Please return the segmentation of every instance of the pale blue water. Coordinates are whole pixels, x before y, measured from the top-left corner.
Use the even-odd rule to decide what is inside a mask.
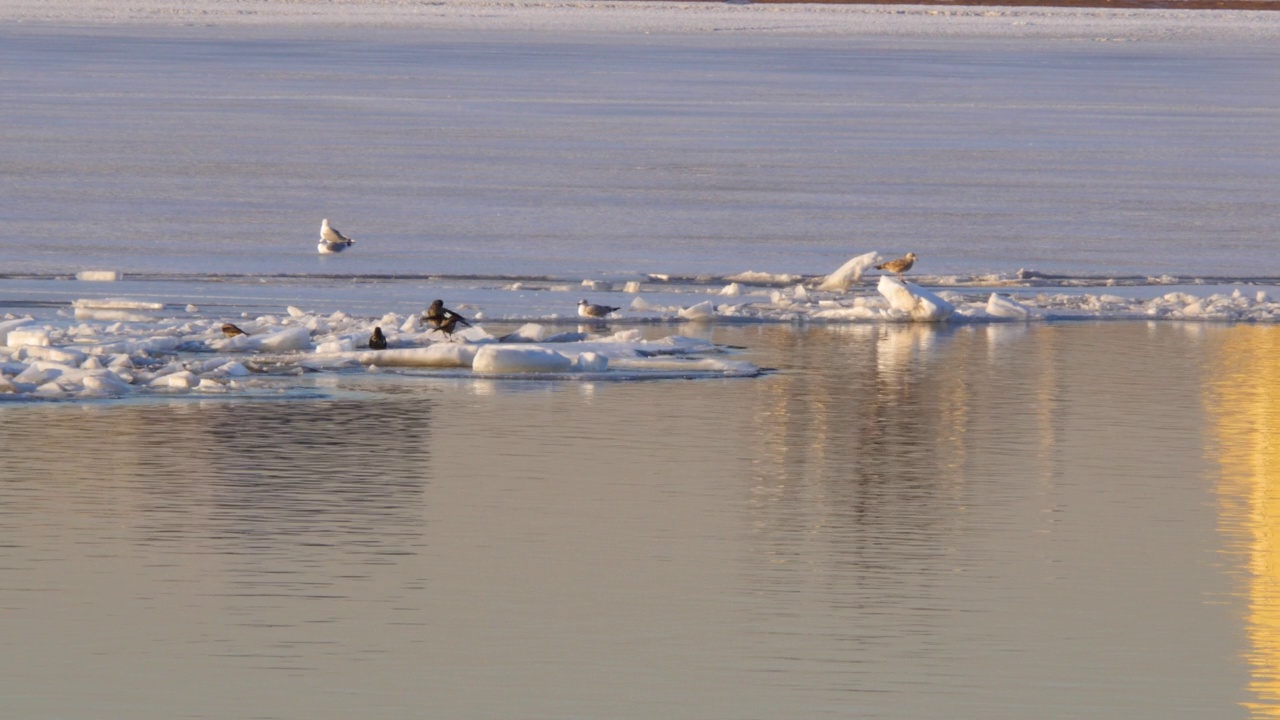
[[[170,273],[473,274],[580,276],[591,273],[727,274],[750,270],[821,275],[866,250],[921,255],[919,271],[933,274],[1012,273],[1021,268],[1082,275],[1280,276],[1280,208],[1272,188],[1280,163],[1273,135],[1280,122],[1280,64],[1274,47],[1170,42],[1123,44],[988,39],[742,38],[690,35],[555,35],[376,29],[355,31],[66,29],[17,26],[2,30],[0,129],[7,169],[0,173],[2,272],[73,272],[85,267]],[[356,250],[337,257],[317,257],[313,248],[323,216],[357,240]]]

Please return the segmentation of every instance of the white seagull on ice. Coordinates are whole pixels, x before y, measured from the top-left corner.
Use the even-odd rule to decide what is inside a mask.
[[[578,304],[578,316],[586,318],[604,318],[621,308],[595,304],[590,304],[586,299],[582,299]]]
[[[322,220],[320,235],[320,240],[318,244],[317,249],[320,254],[331,254],[341,252],[354,244],[354,240],[345,236],[335,228],[330,225],[327,218]]]

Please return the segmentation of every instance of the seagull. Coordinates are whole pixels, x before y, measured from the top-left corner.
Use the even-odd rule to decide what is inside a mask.
[[[221,330],[226,337],[230,338],[239,335],[247,335],[249,334],[235,325],[230,323],[226,323],[221,326]]]
[[[442,300],[436,299],[431,304],[424,319],[429,324],[436,330],[443,331],[450,339],[458,323],[470,327],[471,325],[464,317],[444,307]]]
[[[605,318],[611,313],[619,310],[621,308],[595,304],[590,304],[586,299],[582,299],[578,304],[578,316],[586,318]]]
[[[354,240],[345,236],[339,231],[331,226],[327,218],[322,220],[320,234],[320,240],[317,247],[318,252],[322,254],[331,254],[341,252],[354,244]]]
[[[917,257],[914,252],[908,252],[903,258],[892,260],[875,266],[875,269],[884,270],[895,273],[901,281],[903,273],[911,269]]]
[[[380,327],[375,327],[368,341],[368,347],[373,350],[383,350],[387,348],[387,341],[382,332]]]

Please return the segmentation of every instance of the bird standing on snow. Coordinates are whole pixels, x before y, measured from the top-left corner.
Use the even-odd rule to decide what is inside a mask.
[[[875,266],[876,269],[892,272],[897,275],[899,280],[902,280],[902,275],[912,267],[917,257],[914,252],[909,252],[902,258],[886,262]]]
[[[436,299],[430,305],[424,320],[436,330],[444,332],[450,338],[459,323],[470,328],[471,324],[464,317],[455,312],[444,307],[442,300]]]
[[[320,233],[320,240],[317,247],[318,252],[322,254],[329,254],[341,252],[354,244],[354,240],[344,235],[335,228],[330,225],[326,217],[322,222]]]
[[[382,332],[380,327],[375,327],[368,341],[368,348],[375,350],[383,350],[387,348],[387,341]]]
[[[249,335],[247,333],[235,325],[230,323],[226,323],[221,326],[221,330],[226,337],[230,338],[239,335]]]
[[[578,316],[586,318],[605,318],[611,313],[619,310],[621,308],[595,304],[590,304],[586,299],[582,299],[578,304]]]

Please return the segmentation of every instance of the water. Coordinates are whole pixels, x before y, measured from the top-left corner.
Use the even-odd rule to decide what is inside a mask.
[[[60,28],[15,25],[2,30],[0,140],[9,150],[0,191],[9,200],[0,232],[7,272],[74,272],[83,268],[185,273],[430,274],[736,273],[748,270],[824,275],[857,253],[917,251],[919,273],[1011,273],[1023,268],[1071,274],[1280,276],[1273,245],[1280,228],[1271,182],[1280,167],[1273,134],[1280,120],[1280,68],[1273,43],[1150,42],[1127,44],[1045,39],[820,37],[788,35],[458,32],[434,29]],[[358,240],[354,252],[319,258],[313,250],[323,216]]]
[[[1276,327],[1117,323],[1016,327],[717,328],[710,332],[779,372],[756,380],[584,384],[351,376],[324,377],[312,398],[27,405],[6,408],[0,435],[7,470],[0,486],[0,602],[6,647],[0,685],[9,712],[21,717],[690,717],[1272,717],[1275,709],[1273,614],[1276,581],[1269,555],[1273,384],[1239,383],[1241,377],[1275,377]]]
[[[128,400],[4,403],[0,408],[0,707],[21,718],[996,718],[1261,718],[1278,716],[1274,471],[1280,327],[1227,324],[1109,322],[988,325],[688,325],[645,332],[704,334],[774,372],[752,379],[631,382],[542,382],[348,372],[281,378],[283,390],[204,398],[137,393]],[[478,282],[433,276],[776,272],[824,274],[863,250],[917,250],[928,273],[1041,271],[1086,274],[1274,276],[1277,87],[1274,47],[1169,41],[1130,45],[1018,40],[663,36],[364,30],[61,28],[0,29],[0,137],[7,147],[0,309],[56,318],[70,298],[109,295],[201,306],[207,322],[296,304],[369,316],[419,310],[432,296],[496,295]],[[498,315],[557,313],[565,293],[502,291]],[[313,242],[324,215],[359,241],[349,254],[320,259]],[[90,266],[147,275],[101,286],[23,274],[65,275]]]

